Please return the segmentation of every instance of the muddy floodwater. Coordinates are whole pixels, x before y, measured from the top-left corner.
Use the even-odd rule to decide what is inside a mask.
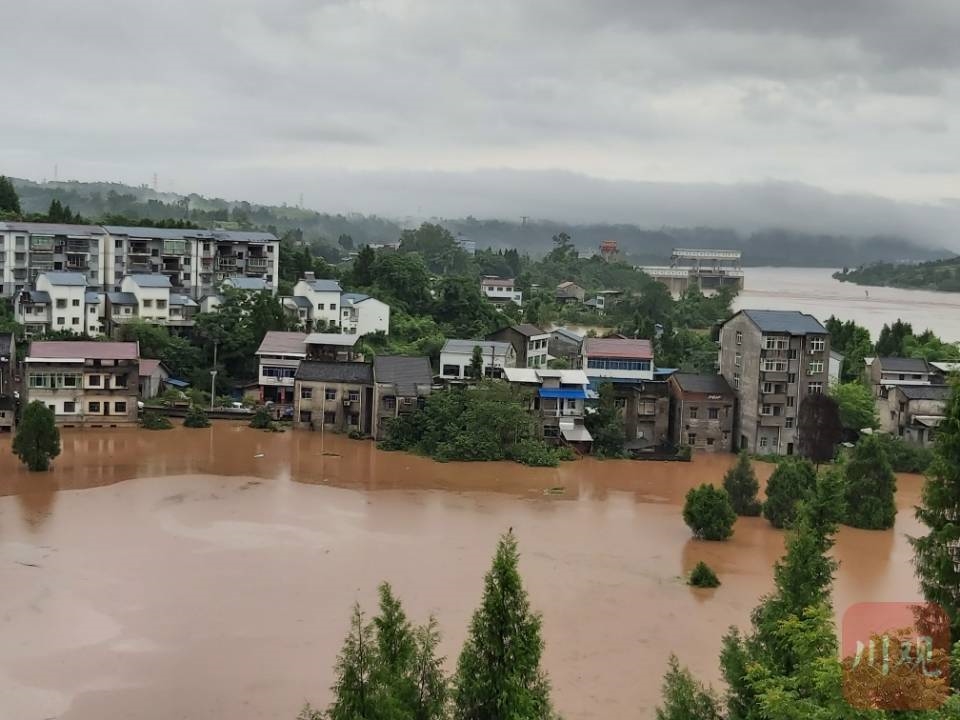
[[[682,496],[695,483],[720,480],[731,457],[699,457],[691,464],[583,460],[552,469],[530,469],[511,464],[440,464],[404,454],[378,452],[371,443],[303,432],[272,434],[220,423],[209,429],[64,431],[63,454],[50,474],[23,473],[9,451],[9,437],[0,439],[0,715],[21,720],[293,719],[304,700],[326,704],[334,665],[354,600],[373,610],[378,582],[389,579],[415,622],[436,613],[444,633],[443,649],[452,670],[499,534],[512,526],[521,543],[521,567],[534,607],[542,611],[548,669],[558,710],[570,719],[652,718],[667,657],[671,650],[704,679],[716,682],[720,638],[729,624],[745,624],[758,597],[771,588],[772,564],[782,552],[783,536],[761,519],[739,519],[731,542],[693,542],[681,517]],[[841,567],[835,589],[837,611],[863,600],[909,600],[917,598],[906,535],[920,531],[910,508],[919,500],[920,477],[900,477],[897,526],[891,533],[842,529],[835,551]],[[691,590],[680,577],[702,558],[715,568],[724,584],[716,591]],[[771,466],[758,463],[758,472],[766,478]]]

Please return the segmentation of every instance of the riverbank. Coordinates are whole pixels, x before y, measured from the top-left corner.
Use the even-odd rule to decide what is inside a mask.
[[[691,464],[582,460],[552,468],[527,468],[511,463],[437,463],[413,455],[379,452],[371,442],[313,433],[265,433],[222,421],[209,429],[65,431],[63,454],[50,474],[28,474],[17,467],[5,437],[0,440],[0,614],[5,620],[0,655],[0,710],[5,718],[77,720],[167,720],[171,717],[291,718],[305,699],[324,705],[353,600],[373,607],[377,582],[390,579],[415,621],[435,611],[444,633],[443,649],[452,670],[499,533],[512,526],[521,543],[521,567],[534,607],[542,611],[546,658],[559,712],[573,720],[618,717],[652,718],[668,653],[673,651],[700,676],[716,682],[720,638],[730,623],[744,625],[759,596],[770,589],[773,563],[782,553],[782,535],[760,518],[740,518],[732,541],[718,544],[694,542],[679,513],[686,490],[704,481],[720,481],[733,456],[697,456]],[[918,532],[911,508],[918,501],[921,478],[905,475],[900,481],[898,526],[888,533],[842,528],[835,551],[841,565],[835,590],[838,611],[859,600],[908,600],[916,597],[906,533]],[[715,567],[724,584],[715,591],[692,590],[681,579],[700,559]],[[757,472],[765,479],[773,467],[757,463]]]

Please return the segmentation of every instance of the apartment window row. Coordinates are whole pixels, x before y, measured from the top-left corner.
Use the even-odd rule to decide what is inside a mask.
[[[82,376],[79,374],[55,373],[30,373],[28,377],[28,384],[30,388],[41,389],[76,388],[80,386]]]
[[[544,339],[539,340],[532,340],[528,342],[528,350],[535,350],[546,349],[548,344],[548,340]]]
[[[270,377],[280,379],[291,379],[295,377],[296,372],[296,368],[265,366],[262,369],[262,375],[265,377]]]
[[[648,360],[625,360],[603,359],[589,358],[587,367],[591,369],[622,370],[643,371],[649,371],[652,363]]]
[[[824,361],[813,361],[808,364],[808,375],[812,375],[821,374],[824,372]]]
[[[329,311],[337,311],[337,303],[329,303]],[[323,311],[325,308],[325,303],[317,303],[317,311]]]
[[[824,337],[815,337],[810,340],[810,344],[809,348],[810,352],[823,352],[825,349],[826,342]]]
[[[716,407],[707,407],[708,419],[717,420],[720,416],[720,408]],[[699,407],[695,405],[688,406],[690,420],[691,419],[698,419],[699,415]],[[729,408],[724,408],[724,417],[729,416]]]
[[[784,360],[778,360],[764,359],[761,364],[761,370],[764,372],[787,372],[787,362]]]
[[[784,406],[780,405],[764,404],[761,406],[761,410],[760,414],[763,416],[774,417],[781,417],[784,413]]]
[[[777,336],[764,336],[764,343],[763,348],[767,350],[779,350],[788,349],[790,340],[789,337]]]
[[[807,390],[809,395],[820,394],[823,392],[823,382],[812,382],[808,384]]]

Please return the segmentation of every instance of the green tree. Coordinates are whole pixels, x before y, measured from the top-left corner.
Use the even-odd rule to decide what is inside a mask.
[[[774,527],[781,528],[789,526],[795,518],[797,504],[815,486],[817,474],[815,468],[808,460],[794,457],[782,458],[768,481],[766,489],[766,500],[763,506],[763,514]]]
[[[723,486],[729,496],[731,504],[737,515],[748,516],[758,516],[763,508],[758,498],[759,486],[749,455],[746,451],[741,451],[736,464],[724,475]]]
[[[442,275],[466,273],[470,267],[470,259],[466,252],[460,247],[451,233],[445,228],[437,224],[425,223],[415,230],[404,230],[400,239],[400,253],[416,252],[422,257],[430,271]]]
[[[733,533],[733,526],[737,518],[726,490],[713,487],[709,484],[702,484],[698,487],[690,489],[686,495],[683,516],[684,521],[691,529],[696,538],[713,541],[727,540]]]
[[[719,587],[721,583],[715,572],[703,561],[699,561],[690,574],[688,581],[689,585],[700,588],[714,588]]]
[[[378,715],[384,717],[413,717],[417,696],[413,672],[417,648],[412,625],[408,620],[399,600],[395,597],[389,583],[382,583],[379,588],[379,614],[373,619],[376,641],[376,657],[371,674],[371,684],[375,688]]]
[[[7,213],[13,216],[18,216],[22,213],[19,197],[15,188],[11,180],[5,176],[0,175],[0,213]]]
[[[906,355],[906,346],[907,338],[913,335],[913,329],[911,324],[898,319],[891,325],[884,324],[876,344],[875,350],[877,357],[902,357]]]
[[[929,530],[925,535],[910,538],[914,551],[914,564],[924,596],[930,602],[939,604],[950,617],[953,642],[960,642],[960,566],[957,562],[957,549],[960,545],[960,481],[960,385],[954,384],[953,392],[945,410],[944,418],[938,429],[934,458],[929,468],[920,503],[916,510],[917,519]]]
[[[501,326],[501,317],[497,310],[480,292],[478,282],[472,278],[461,276],[442,278],[437,287],[433,315],[446,337],[468,338],[483,337]]]
[[[459,658],[453,694],[455,720],[492,720],[497,718],[522,720],[546,720],[552,716],[548,679],[540,667],[543,646],[540,616],[531,611],[518,569],[517,543],[511,532],[501,537],[491,569],[486,576],[483,599],[471,622],[469,634]]]
[[[861,382],[848,382],[835,385],[830,392],[831,397],[837,402],[841,422],[844,428],[857,432],[866,428],[875,429],[879,428],[879,419],[877,415],[875,400],[869,387]]]
[[[677,657],[671,654],[668,663],[668,671],[664,677],[661,694],[663,705],[656,709],[656,720],[722,720],[719,701],[714,693],[706,688],[692,676],[688,669],[680,666]]]
[[[45,471],[49,469],[51,460],[59,455],[61,451],[60,435],[55,423],[55,416],[53,411],[40,401],[32,401],[23,411],[12,445],[12,450],[27,467],[32,472]]]
[[[865,358],[874,355],[874,346],[868,330],[852,321],[843,322],[832,315],[827,321],[825,325],[831,337],[831,348],[844,356],[841,371],[841,381],[845,383],[863,381],[865,373]]]
[[[815,393],[806,396],[800,403],[797,416],[798,452],[818,465],[833,459],[836,447],[842,438],[843,428],[837,403],[834,399],[821,393]]]
[[[378,709],[378,698],[373,677],[376,670],[376,647],[373,627],[366,620],[358,604],[354,606],[351,618],[350,630],[345,640],[336,665],[336,680],[333,687],[334,699],[327,711],[327,720],[375,720],[379,718]]]
[[[421,626],[414,631],[416,649],[413,664],[413,676],[416,692],[416,700],[412,716],[413,720],[442,720],[448,716],[447,709],[449,694],[449,685],[443,671],[444,658],[438,655],[440,636],[435,618],[431,617],[426,625]]]
[[[879,530],[893,527],[896,515],[895,493],[896,489],[896,478],[881,441],[874,435],[866,435],[858,441],[845,467],[846,487],[847,524],[858,528]]]
[[[193,405],[188,410],[183,422],[183,427],[196,428],[205,428],[210,426],[210,422],[205,411],[197,405]]]
[[[592,453],[599,457],[622,457],[624,452],[625,436],[624,423],[622,413],[616,406],[615,388],[612,383],[602,383],[598,389],[599,398],[593,412],[586,415],[584,421],[585,426],[593,438]]]
[[[469,377],[473,378],[475,380],[481,379],[483,375],[483,362],[484,362],[482,349],[480,345],[476,345],[473,349],[470,364],[468,370]]]

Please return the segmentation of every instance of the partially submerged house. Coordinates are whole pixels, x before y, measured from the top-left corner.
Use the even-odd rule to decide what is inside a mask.
[[[468,380],[475,347],[480,347],[482,363],[482,375],[486,378],[501,378],[505,368],[516,367],[517,363],[515,350],[510,343],[482,340],[449,339],[445,342],[440,355],[440,377],[445,380]]]
[[[426,398],[432,391],[433,374],[429,359],[425,357],[397,356],[376,356],[374,360],[373,368],[375,385],[374,401],[375,407],[373,435],[379,440],[384,438],[387,426],[390,420],[415,411],[423,406]]]
[[[357,432],[364,435],[371,433],[373,422],[374,396],[373,364],[363,362],[303,360],[300,364],[295,374],[294,421],[298,426],[312,429],[342,432]]]
[[[589,451],[593,439],[585,426],[586,404],[589,397],[589,382],[583,370],[552,370],[544,368],[509,368],[504,371],[504,377],[511,385],[528,391],[528,409],[536,416],[541,436],[546,440],[557,444],[566,443],[585,453]]]
[[[674,445],[689,445],[695,450],[703,450],[709,452],[731,452],[734,443],[735,394],[723,376],[715,375],[684,373],[675,373],[667,380],[671,397],[670,435]]]

